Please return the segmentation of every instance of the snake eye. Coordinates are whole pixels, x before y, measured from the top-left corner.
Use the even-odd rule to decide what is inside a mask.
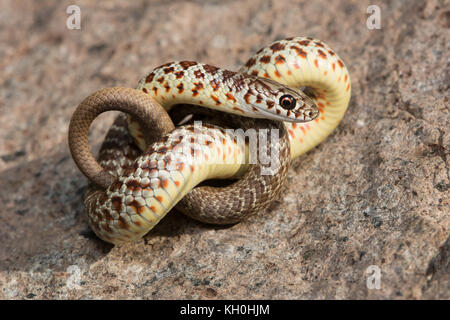
[[[296,101],[293,96],[287,94],[280,97],[279,103],[281,106],[283,108],[287,110],[291,110],[295,108],[296,104]]]

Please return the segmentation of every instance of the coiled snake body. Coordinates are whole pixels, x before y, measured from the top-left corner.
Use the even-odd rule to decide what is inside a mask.
[[[85,202],[90,224],[98,236],[106,241],[117,244],[142,237],[174,206],[202,221],[217,223],[231,223],[241,220],[243,216],[267,205],[280,190],[280,184],[286,175],[290,155],[295,158],[314,147],[328,136],[341,120],[347,108],[351,90],[349,74],[342,60],[323,42],[309,38],[298,37],[278,41],[258,51],[237,73],[190,61],[175,62],[160,66],[140,81],[135,92],[130,89],[117,89],[113,91],[101,91],[84,100],[74,113],[69,130],[69,142],[74,159],[80,169],[96,183],[90,185]],[[245,144],[236,143],[236,138],[217,126],[204,124],[200,127],[189,124],[172,131],[174,125],[152,100],[148,100],[149,95],[167,110],[179,103],[193,104],[242,116],[286,121],[284,123],[259,120],[246,120],[240,123],[243,127],[276,128],[287,137],[279,141],[280,155],[271,175],[264,177],[257,171],[248,168],[249,151]],[[107,136],[100,152],[100,165],[94,161],[87,143],[87,132],[92,121],[98,114],[108,110],[120,110],[128,113],[129,117],[119,116]],[[243,181],[226,188],[225,196],[220,199],[211,187],[192,188],[207,179],[243,176]],[[164,135],[152,138],[146,133],[152,130]],[[153,109],[152,113],[135,108],[146,104],[148,110]],[[214,216],[207,213],[219,206],[219,213]],[[133,96],[132,101],[122,101],[122,96]],[[299,87],[308,87],[308,95],[300,91]]]

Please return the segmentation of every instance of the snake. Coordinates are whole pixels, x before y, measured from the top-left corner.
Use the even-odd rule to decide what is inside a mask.
[[[239,116],[254,118],[252,125],[262,124],[266,118],[274,120],[262,126],[285,130],[289,143],[289,148],[284,148],[273,176],[286,175],[287,162],[284,158],[295,159],[320,143],[336,128],[347,110],[351,94],[351,85],[349,73],[344,63],[332,49],[322,41],[308,37],[295,37],[277,41],[263,48],[253,55],[241,69],[236,72],[192,61],[171,62],[156,68],[140,80],[136,89],[113,89],[117,91],[102,91],[90,96],[79,105],[72,118],[69,128],[69,145],[76,164],[94,183],[89,187],[85,202],[90,225],[96,234],[103,240],[116,244],[139,239],[155,226],[173,206],[181,207],[189,215],[193,208],[200,208],[203,213],[209,211],[204,208],[213,208],[221,205],[236,213],[233,218],[228,217],[210,222],[223,223],[237,221],[243,208],[230,207],[231,198],[219,199],[217,193],[212,192],[215,198],[205,197],[205,187],[193,188],[203,181],[214,178],[222,179],[244,176],[247,185],[231,185],[228,191],[242,203],[250,203],[242,198],[252,198],[244,189],[249,183],[269,194],[266,198],[272,200],[279,190],[280,179],[271,179],[268,187],[260,174],[246,175],[247,170],[248,149],[217,125],[205,124],[198,128],[191,124],[175,128],[164,112],[179,104],[191,104]],[[87,135],[90,124],[97,115],[108,110],[119,110],[129,114],[119,116],[111,128],[100,151],[100,165],[93,157],[88,146]],[[146,133],[150,131],[159,132],[162,137],[159,141],[152,141]],[[250,202],[254,204],[250,211],[260,208],[253,197]],[[120,100],[127,95],[133,96],[132,102]],[[197,219],[209,222],[207,213]],[[147,104],[147,109],[138,107]]]

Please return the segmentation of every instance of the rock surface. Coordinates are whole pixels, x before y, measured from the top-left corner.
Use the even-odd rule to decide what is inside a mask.
[[[450,137],[448,53],[450,49],[450,9],[448,1],[386,1],[381,4],[381,29],[369,30],[366,25],[368,1],[316,1],[312,2],[282,1],[201,1],[102,2],[76,1],[81,9],[81,30],[66,29],[68,1],[5,1],[0,3],[0,204],[0,298],[5,299],[131,299],[217,299],[383,299],[450,299],[449,269],[450,185],[449,159]],[[271,208],[231,227],[216,227],[195,222],[174,211],[142,240],[118,248],[98,240],[89,228],[82,203],[87,181],[74,165],[67,146],[67,129],[72,112],[83,98],[102,87],[121,86],[134,87],[142,76],[156,66],[171,60],[192,59],[235,70],[262,46],[280,38],[305,35],[317,37],[331,46],[347,64],[352,78],[352,100],[345,118],[329,139],[294,163],[282,196]],[[91,144],[97,149],[114,117],[112,113],[100,117],[91,131]],[[381,269],[380,289],[368,289],[366,270],[373,264]]]

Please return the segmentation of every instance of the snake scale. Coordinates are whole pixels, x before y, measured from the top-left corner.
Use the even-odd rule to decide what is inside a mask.
[[[85,99],[74,112],[69,129],[69,144],[75,161],[79,167],[92,181],[87,192],[85,202],[89,223],[97,235],[104,240],[116,244],[140,238],[150,230],[175,206],[185,213],[199,220],[214,223],[229,223],[240,221],[242,217],[267,205],[278,193],[286,175],[289,159],[293,159],[314,147],[326,138],[340,122],[348,106],[351,90],[349,73],[341,59],[324,42],[311,38],[297,37],[277,41],[260,50],[237,72],[225,70],[212,66],[190,61],[172,62],[156,68],[139,82],[137,90],[118,88],[100,91]],[[267,148],[278,144],[279,156],[272,174],[268,176],[261,175],[261,166],[248,166],[249,149],[246,144],[237,143],[236,138],[214,123],[216,119],[219,125],[227,121],[247,129],[251,127],[280,130],[280,140],[267,142]],[[178,104],[189,104],[234,114],[226,116],[206,116],[208,124],[198,127],[191,123],[175,128],[161,106],[167,111]],[[90,124],[98,114],[108,110],[124,111],[129,116],[119,115],[107,135],[100,151],[98,164],[94,159],[88,146],[87,135]],[[222,179],[242,177],[239,181],[225,188],[195,187],[203,181],[214,178]],[[266,118],[279,121],[262,120]]]

